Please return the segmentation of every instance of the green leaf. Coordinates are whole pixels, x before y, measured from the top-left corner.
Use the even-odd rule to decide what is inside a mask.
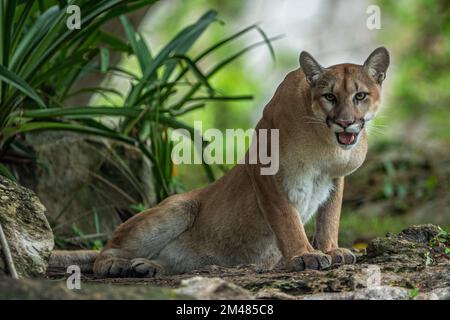
[[[181,31],[168,46],[168,47],[172,49],[174,54],[185,54],[192,46],[203,33],[206,29],[216,18],[218,12],[211,10],[202,15],[197,22]],[[162,78],[162,82],[166,82],[169,78],[177,63],[169,63],[166,67],[165,71]]]
[[[48,130],[67,131],[78,133],[89,134],[103,137],[125,142],[129,144],[135,145],[135,140],[120,134],[113,131],[109,131],[103,130],[93,127],[84,126],[79,124],[75,124],[59,122],[29,122],[13,128],[8,128],[4,130],[4,135],[3,139],[6,140],[20,133]]]
[[[110,58],[109,50],[107,48],[101,47],[100,50],[100,59],[101,65],[100,70],[102,73],[106,73],[108,70]]]
[[[209,90],[210,94],[214,94],[214,90],[210,84],[207,77],[203,74],[203,73],[191,59],[185,55],[179,54],[177,54],[170,58],[172,59],[179,60],[186,62],[188,66],[199,81],[201,83]]]
[[[99,87],[87,87],[74,92],[67,96],[70,97],[75,96],[79,94],[88,92],[95,93],[102,95],[108,93],[112,94],[121,98],[123,98],[123,94],[119,91],[115,89],[111,88]]]
[[[92,250],[101,251],[103,249],[103,245],[104,246],[102,241],[97,239],[98,240],[94,240],[93,239],[91,248]]]
[[[68,116],[113,116],[130,117],[134,117],[139,114],[140,110],[136,109],[121,108],[111,107],[82,107],[60,108],[51,108],[36,110],[25,110],[22,112],[15,112],[11,114],[12,118],[16,117],[36,119],[61,117]]]
[[[95,207],[93,208],[94,224],[96,232],[97,233],[101,233],[101,228],[100,219],[97,211]]]
[[[130,205],[130,208],[136,212],[137,213],[144,211],[146,208],[144,204],[140,203],[138,204],[134,204]]]
[[[4,21],[0,21],[3,23],[2,30],[3,34],[2,41],[3,41],[2,45],[3,49],[2,58],[1,64],[6,67],[8,66],[9,62],[11,45],[12,39],[13,27],[13,21],[17,4],[15,0],[8,0],[6,3],[5,17],[2,17]],[[1,3],[3,6],[3,1]]]
[[[254,44],[248,46],[227,58],[222,61],[215,66],[208,74],[208,78],[216,73],[221,69],[247,52],[251,50],[264,44],[267,44],[267,41],[272,42],[273,42],[282,38],[282,36],[276,36],[271,38],[269,38],[266,42],[266,40],[254,43]]]
[[[218,64],[211,69],[206,75],[208,79],[211,77],[227,65],[235,60],[247,52],[267,42],[263,41],[261,42],[257,42],[253,44],[248,46],[218,63]],[[201,86],[201,84],[196,84],[185,94],[183,98],[181,98],[171,109],[178,110],[183,107],[184,104],[189,101],[192,97],[198,90]],[[268,40],[275,41],[281,37],[273,37]]]
[[[259,27],[256,28],[256,29],[260,34],[263,37],[264,41],[269,49],[269,51],[273,61],[277,61],[276,60],[275,52],[270,39],[269,39],[264,31]]]
[[[100,31],[100,36],[99,40],[103,43],[104,43],[108,45],[113,49],[117,51],[127,53],[131,53],[131,47],[117,37],[109,33]]]
[[[56,6],[49,9],[39,17],[27,31],[24,35],[15,51],[11,60],[10,66],[11,70],[18,72],[20,67],[21,70],[26,64],[22,62],[26,59],[30,60],[30,54],[49,30],[51,24],[55,19],[60,11]]]
[[[126,17],[127,16],[121,16],[120,19],[124,28],[126,36],[129,42],[133,52],[136,54],[141,69],[144,74],[146,69],[151,65],[152,59],[150,52],[142,37],[139,33],[136,33],[133,27]]]
[[[0,175],[1,175],[13,181],[16,181],[16,179],[14,175],[11,172],[4,164],[0,163]]]
[[[418,290],[420,289],[416,287],[412,289],[408,292],[408,296],[412,299],[414,299],[418,295],[420,290]]]
[[[217,17],[217,12],[212,10],[207,12],[195,23],[185,28],[174,37],[156,56],[152,61],[152,63],[147,67],[143,73],[142,80],[137,85],[133,87],[125,103],[126,106],[135,105],[144,88],[156,77],[156,72],[161,66],[165,65],[165,69],[161,81],[163,85],[168,81],[171,74],[175,68],[176,62],[167,62],[167,60],[171,55],[178,54],[184,54],[195,42],[208,26]]]
[[[34,90],[23,80],[15,74],[10,71],[4,67],[5,66],[0,65],[0,80],[2,80],[7,83],[16,88],[32,99],[37,102],[39,106],[45,108],[45,104],[44,102]]]
[[[251,25],[234,34],[216,43],[199,54],[195,59],[193,59],[194,63],[197,63],[205,57],[217,50],[221,47],[234,40],[244,35],[254,29],[259,27],[256,25]],[[188,68],[184,68],[179,74],[177,78],[172,82],[172,85],[167,88],[166,99],[171,92],[173,86],[181,79],[188,70]],[[274,37],[269,39],[265,39],[264,43],[271,45],[271,42],[280,38],[278,37]]]
[[[211,53],[216,50],[230,42],[245,34],[254,29],[257,28],[257,25],[252,25],[248,27],[247,27],[236,33],[216,43],[198,55],[198,56],[193,60],[197,62]]]
[[[33,6],[34,2],[35,1],[26,1],[26,3],[21,13],[19,18],[16,23],[15,26],[13,33],[13,37],[12,50],[15,50],[17,44],[21,38],[23,29],[25,25],[25,24],[28,20],[26,19],[29,18],[30,12]]]

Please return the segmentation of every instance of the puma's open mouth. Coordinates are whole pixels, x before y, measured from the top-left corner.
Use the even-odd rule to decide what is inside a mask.
[[[357,140],[358,133],[342,132],[338,132],[340,133],[336,133],[337,140],[339,144],[347,146],[355,144]]]

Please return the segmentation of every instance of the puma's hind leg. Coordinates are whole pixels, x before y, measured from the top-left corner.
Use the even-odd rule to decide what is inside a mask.
[[[198,204],[196,200],[172,200],[169,198],[166,202],[157,207],[151,209],[138,214],[121,225],[115,232],[103,251],[99,255],[94,264],[94,274],[105,277],[142,277],[170,273],[170,261],[162,262],[155,260],[161,250],[163,249],[191,226],[198,211]]]

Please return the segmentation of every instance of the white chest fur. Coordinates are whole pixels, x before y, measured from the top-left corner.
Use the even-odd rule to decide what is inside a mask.
[[[304,224],[316,213],[319,206],[327,200],[333,187],[332,178],[322,172],[313,170],[300,170],[297,172],[290,172],[290,174],[282,175],[281,183],[290,203],[297,208],[299,214],[302,222]]]

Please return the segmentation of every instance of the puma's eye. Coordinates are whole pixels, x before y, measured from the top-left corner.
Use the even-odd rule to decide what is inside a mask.
[[[359,101],[360,101],[364,100],[367,96],[367,93],[365,92],[359,92],[355,94],[355,99]]]
[[[322,96],[324,96],[326,100],[333,102],[337,101],[336,100],[336,97],[332,94],[331,93],[327,93]]]

